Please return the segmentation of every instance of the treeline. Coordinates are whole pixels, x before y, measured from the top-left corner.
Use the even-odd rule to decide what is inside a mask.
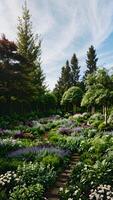
[[[95,110],[99,111],[103,111],[105,118],[106,123],[107,119],[108,108],[112,106],[113,92],[113,76],[110,76],[105,69],[98,69],[97,64],[98,59],[97,57],[95,48],[92,46],[88,49],[87,54],[86,65],[87,67],[82,78],[80,79],[81,69],[75,52],[69,62],[68,59],[64,65],[61,70],[61,74],[52,92],[47,89],[45,82],[45,76],[41,67],[41,41],[39,35],[34,35],[32,29],[32,25],[30,13],[25,1],[24,7],[23,5],[22,15],[19,19],[17,29],[17,38],[16,42],[9,41],[4,34],[0,40],[0,115],[9,115],[13,113],[24,114],[34,112],[38,113],[38,116],[46,116],[52,114],[60,114],[81,112],[85,111],[94,112]]]
[[[77,91],[80,93],[84,94],[86,89],[85,86],[85,81],[88,75],[94,73],[97,69],[97,63],[98,59],[97,57],[95,48],[92,46],[88,49],[87,53],[86,66],[87,66],[86,71],[85,71],[83,76],[80,81],[80,66],[78,60],[78,59],[75,53],[73,55],[70,61],[67,60],[65,66],[63,66],[61,70],[61,74],[58,81],[57,82],[53,91],[57,99],[57,107],[60,108],[62,107],[60,106],[64,104],[63,103],[62,98],[64,93],[70,88],[74,86],[76,86]],[[68,105],[67,111],[71,110],[72,111],[71,107]],[[78,96],[79,107],[80,107],[80,100]],[[80,111],[81,108],[77,110],[78,111]]]

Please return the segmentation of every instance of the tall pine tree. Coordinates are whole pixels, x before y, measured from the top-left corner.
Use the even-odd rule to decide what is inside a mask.
[[[72,86],[74,86],[78,83],[79,79],[80,70],[80,66],[78,64],[78,60],[75,53],[74,53],[71,59],[71,70],[72,82]]]
[[[91,45],[91,46],[87,52],[87,57],[86,61],[87,67],[87,71],[86,69],[84,80],[85,78],[88,74],[91,74],[97,70],[97,64],[98,58],[97,57],[95,48]]]
[[[23,56],[27,61],[27,63],[26,67],[32,78],[32,82],[36,88],[38,96],[41,92],[41,94],[45,92],[45,85],[44,83],[45,77],[41,68],[41,41],[39,37],[39,35],[34,36],[32,29],[32,25],[30,13],[28,7],[27,9],[27,4],[25,0],[25,3],[23,7],[22,17],[19,17],[19,21],[18,28],[17,26],[18,32],[17,45],[19,54]]]
[[[70,65],[68,60],[67,59],[65,67],[63,72],[65,72],[61,75],[63,76],[61,77],[63,81],[64,88],[64,92],[70,88],[71,86],[71,70]]]
[[[59,81],[58,79],[56,86],[55,84],[54,93],[55,94],[57,98],[58,103],[59,105],[62,97],[62,96],[66,90],[68,90],[71,86],[71,70],[68,59],[66,62],[66,65],[62,67],[61,72],[61,76],[59,77]]]

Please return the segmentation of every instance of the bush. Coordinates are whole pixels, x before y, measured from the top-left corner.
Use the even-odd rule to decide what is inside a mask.
[[[41,162],[46,166],[49,165],[52,167],[56,168],[54,169],[58,169],[58,168],[61,164],[61,158],[57,156],[53,155],[48,155],[44,157]]]
[[[82,123],[86,123],[88,118],[89,118],[89,113],[85,113],[81,114],[77,113],[79,114],[76,114],[70,117],[69,119],[70,119],[74,120],[77,125],[80,125]]]
[[[108,121],[108,123],[113,125],[113,110],[109,116]]]
[[[37,182],[41,184],[45,187],[47,187],[53,183],[56,177],[56,173],[53,167],[50,167],[50,165],[45,166],[42,162],[40,164],[36,162],[37,163],[34,163],[30,162],[29,164],[23,163],[23,165],[18,167],[17,172],[17,173],[20,178],[20,184],[23,185],[21,184],[26,184],[28,186],[32,184],[33,185],[37,183]]]
[[[104,122],[104,116],[100,113],[96,113],[94,114],[89,118],[88,123],[89,124],[95,127],[97,127],[101,124],[100,123]]]
[[[14,187],[13,191],[9,193],[11,194],[10,195],[9,200],[20,200],[18,199],[25,200],[41,200],[43,195],[43,186],[40,184],[34,184],[36,185],[31,185],[27,187],[28,186],[24,185]]]
[[[89,199],[92,200],[98,199],[99,200],[108,200],[106,199],[112,200],[113,198],[113,190],[111,186],[109,185],[104,184],[106,185],[104,185],[102,184],[96,187],[97,188],[92,188],[90,192]]]
[[[77,150],[77,142],[76,137],[70,136],[65,136],[57,134],[51,134],[49,137],[51,143],[55,144],[62,148],[67,149],[70,151],[72,151]]]

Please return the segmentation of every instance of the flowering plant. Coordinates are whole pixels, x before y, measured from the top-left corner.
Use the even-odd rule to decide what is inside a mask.
[[[106,199],[110,200],[113,200],[113,188],[109,185],[105,185],[107,184],[103,185],[102,184],[100,185],[94,189],[91,189],[89,197],[90,200],[108,200]]]
[[[42,185],[37,183],[38,184],[27,186],[25,184],[23,185],[14,187],[12,192],[10,192],[10,195],[9,200],[19,200],[17,199],[26,200],[40,200],[42,199],[43,191],[43,187]]]

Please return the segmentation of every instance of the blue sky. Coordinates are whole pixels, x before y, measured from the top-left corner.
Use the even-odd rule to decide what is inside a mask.
[[[86,58],[86,53],[90,45],[94,45],[97,51],[98,57],[99,58],[98,65],[106,67],[107,69],[111,69],[113,66],[113,0],[50,0],[28,0],[28,6],[32,15],[33,28],[35,33],[39,33],[43,39],[42,44],[42,65],[44,72],[46,75],[46,82],[50,89],[53,88],[59,76],[61,71],[61,67],[64,65],[66,60],[71,58],[73,53],[75,52],[79,60],[79,64],[81,65],[81,73],[83,73],[86,68],[85,60]],[[12,40],[16,40],[16,29],[18,16],[21,16],[21,10],[24,0],[0,0],[0,32],[5,33],[8,38]]]

